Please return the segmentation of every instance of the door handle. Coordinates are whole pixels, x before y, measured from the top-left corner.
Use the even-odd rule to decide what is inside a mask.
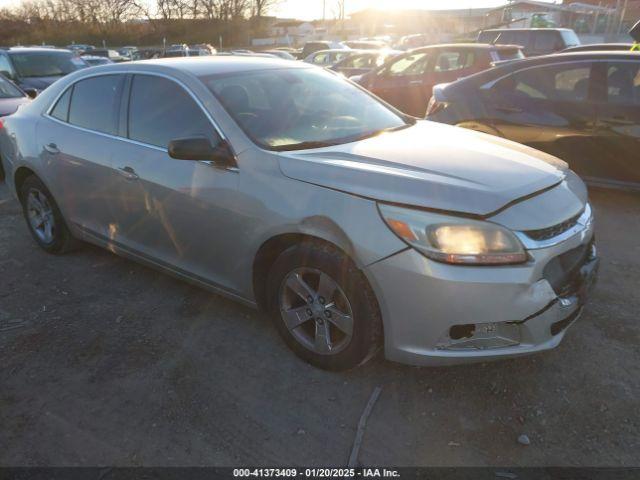
[[[424,82],[421,80],[413,80],[415,81],[411,81],[410,80],[409,85],[417,86],[415,85],[422,85]]]
[[[124,166],[126,167],[121,167],[117,169],[120,174],[124,177],[129,180],[137,180],[139,177],[136,173],[134,169],[128,166]]]
[[[507,113],[522,113],[523,109],[518,107],[500,106],[496,106],[495,109],[500,112]]]
[[[55,143],[50,143],[45,145],[44,144],[44,148],[48,153],[52,154],[56,154],[60,153],[60,151]]]

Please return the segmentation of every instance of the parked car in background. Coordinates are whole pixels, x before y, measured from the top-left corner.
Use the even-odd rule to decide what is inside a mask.
[[[479,32],[477,43],[521,45],[524,53],[527,57],[543,55],[559,52],[568,48],[582,44],[574,31],[570,29],[560,28],[525,28],[523,29],[490,29]]]
[[[261,53],[275,56],[282,59],[289,60],[296,60],[296,56],[293,55],[287,51],[273,49],[275,50],[266,50],[261,52]]]
[[[413,34],[402,37],[394,48],[405,51],[427,46],[433,43],[432,36],[424,34]]]
[[[189,47],[190,52],[197,52],[197,55],[190,55],[193,56],[200,56],[215,55],[217,52],[216,48],[209,44],[199,43],[201,44],[197,44],[191,45]]]
[[[15,113],[18,107],[29,102],[31,98],[36,96],[35,90],[30,91],[30,95],[25,92],[8,79],[1,74],[0,75],[0,125],[2,125],[2,117]],[[5,175],[1,160],[0,160],[0,181],[4,181]]]
[[[82,60],[84,60],[89,66],[93,66],[104,65],[114,63],[111,59],[105,57],[92,55],[81,55]]]
[[[351,49],[360,50],[378,50],[383,49],[388,47],[388,44],[382,41],[364,40],[359,40],[355,41],[347,41],[342,43]]]
[[[351,79],[405,113],[418,117],[424,117],[434,85],[455,80],[489,68],[493,62],[524,58],[519,46],[510,45],[462,44],[451,44],[431,46],[413,50],[395,57],[388,61],[381,67],[367,74]]]
[[[323,50],[313,53],[304,59],[304,62],[319,66],[328,67],[358,52],[350,49],[339,49],[337,50]]]
[[[562,51],[562,53],[573,53],[585,51],[630,51],[634,45],[631,43],[601,43],[597,44],[588,44],[570,47]]]
[[[248,57],[224,57],[212,62],[164,60],[107,66],[71,75],[5,120],[0,132],[0,150],[10,191],[18,197],[33,240],[46,252],[62,254],[82,239],[270,313],[274,326],[288,346],[304,360],[324,369],[345,370],[367,362],[382,345],[388,359],[417,365],[480,362],[554,349],[581,312],[597,273],[593,215],[584,184],[561,160],[508,141],[406,116],[336,75],[300,62]]]
[[[312,54],[319,51],[324,50],[333,50],[348,49],[350,48],[340,42],[324,41],[314,41],[312,42],[307,42],[300,53],[298,59],[304,60]]]
[[[66,47],[67,49],[71,51],[77,55],[81,55],[85,53],[95,49],[96,48],[94,45],[86,44],[71,44]]]
[[[111,49],[94,49],[90,51],[92,56],[98,56],[102,57],[107,58],[113,62],[118,63],[126,61],[130,61],[129,57],[121,55],[118,51]]]
[[[388,60],[401,53],[400,51],[386,49],[381,51],[371,50],[352,54],[332,65],[330,69],[342,74],[348,78],[353,76],[365,74],[383,65]]]
[[[118,49],[118,52],[121,56],[129,58],[130,60],[134,60],[137,52],[138,52],[138,47],[134,46],[125,46]]]
[[[513,140],[557,156],[569,163],[570,168],[587,180],[593,183],[640,188],[640,54],[629,52],[582,52],[539,57],[501,66],[451,84],[436,87],[429,108],[427,119],[464,127]]]
[[[60,78],[79,69],[88,67],[87,63],[79,57],[75,56],[70,50],[19,47],[6,50],[0,50],[0,72],[24,90],[33,89],[37,91],[43,90]]]

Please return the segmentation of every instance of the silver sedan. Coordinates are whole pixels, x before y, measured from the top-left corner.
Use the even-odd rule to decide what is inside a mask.
[[[323,369],[346,369],[363,363],[382,347],[388,359],[418,365],[479,361],[538,352],[555,347],[580,314],[597,270],[593,217],[582,181],[560,160],[517,144],[477,133],[407,117],[336,74],[298,63],[266,58],[224,57],[172,59],[95,67],[62,78],[31,103],[1,122],[0,152],[8,184],[22,203],[26,220],[37,245],[56,255],[76,248],[80,241],[88,241],[269,313],[286,344],[303,359]]]

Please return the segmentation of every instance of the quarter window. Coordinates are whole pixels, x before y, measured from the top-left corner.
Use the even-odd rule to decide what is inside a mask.
[[[113,135],[117,134],[118,124],[117,116],[119,109],[123,80],[123,75],[104,75],[79,81],[74,85],[69,110],[68,123],[92,130]]]
[[[607,74],[607,97],[609,103],[620,105],[640,105],[640,64],[636,63],[620,63],[609,66]]]
[[[173,81],[160,77],[145,75],[135,75],[132,82],[129,110],[128,135],[130,139],[159,147],[166,148],[171,140],[205,136],[211,140],[215,146],[220,140],[211,124],[201,109],[187,92]]]
[[[51,116],[60,120],[66,122],[68,121],[69,107],[71,95],[72,88],[68,88],[60,98],[51,112]]]

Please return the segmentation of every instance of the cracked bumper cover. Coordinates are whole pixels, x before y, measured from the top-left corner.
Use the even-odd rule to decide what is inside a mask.
[[[384,321],[385,337],[385,356],[391,360],[414,365],[443,365],[483,361],[529,354],[552,349],[560,343],[568,327],[580,316],[589,291],[597,276],[599,262],[593,242],[593,228],[588,229],[556,246],[528,251],[533,259],[525,265],[493,267],[458,266],[434,262],[411,248],[368,267],[366,272],[378,296]],[[572,280],[572,288],[557,293],[544,276],[544,267],[555,258],[577,248],[584,248],[587,253],[581,261]],[[455,339],[451,338],[451,326],[475,325],[473,335]]]

